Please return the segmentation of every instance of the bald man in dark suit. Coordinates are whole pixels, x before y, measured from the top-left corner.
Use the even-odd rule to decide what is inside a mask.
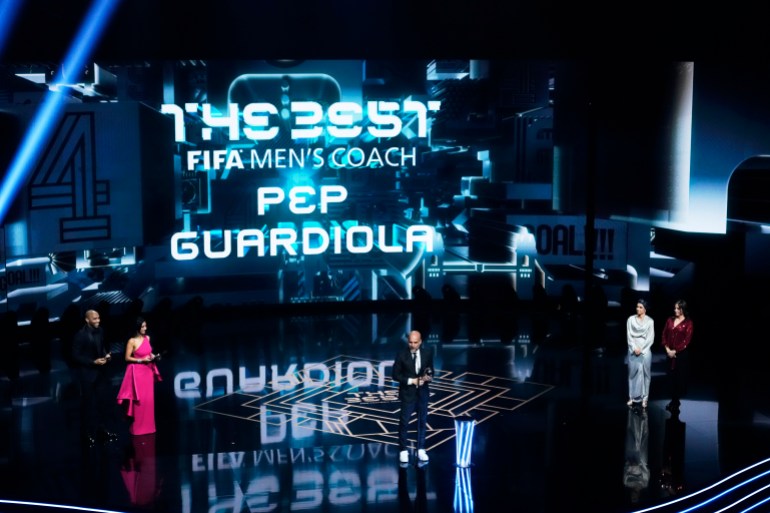
[[[76,375],[81,387],[81,429],[84,442],[92,446],[96,441],[106,442],[116,439],[116,435],[106,430],[106,422],[109,416],[108,395],[110,387],[109,376],[107,370],[111,357],[105,345],[102,328],[100,326],[100,314],[95,310],[88,310],[85,314],[85,324],[75,335],[73,339],[72,357],[75,367]]]
[[[400,412],[399,423],[399,463],[408,463],[408,426],[413,414],[417,412],[417,438],[416,443],[417,455],[419,462],[427,462],[429,458],[425,450],[428,407],[430,392],[429,384],[432,380],[433,370],[433,352],[430,348],[422,347],[421,333],[415,330],[410,332],[408,338],[408,346],[399,351],[394,361],[392,378],[399,383]]]

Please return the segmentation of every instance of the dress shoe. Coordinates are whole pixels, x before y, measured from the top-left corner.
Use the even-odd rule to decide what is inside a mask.
[[[422,462],[426,462],[429,461],[429,457],[424,449],[419,449],[418,452],[418,460]]]
[[[402,450],[399,454],[399,462],[402,463],[408,463],[409,458],[408,455],[408,451],[406,450]]]

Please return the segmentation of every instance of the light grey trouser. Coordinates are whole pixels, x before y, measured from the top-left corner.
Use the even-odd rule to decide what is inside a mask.
[[[628,353],[628,372],[629,398],[636,402],[644,401],[648,400],[651,377],[651,366],[652,356],[649,351],[638,356],[633,353]]]

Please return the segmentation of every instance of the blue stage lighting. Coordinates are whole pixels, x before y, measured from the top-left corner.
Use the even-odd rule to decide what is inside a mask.
[[[456,435],[456,465],[461,468],[466,468],[470,466],[471,462],[472,444],[475,425],[475,420],[468,416],[462,416],[454,419]]]
[[[2,55],[5,44],[10,34],[13,23],[21,5],[21,0],[0,0],[0,55]]]
[[[0,189],[0,223],[4,222],[7,213],[15,197],[31,170],[34,163],[34,156],[40,153],[40,149],[50,134],[62,110],[64,94],[58,90],[58,85],[70,83],[78,71],[82,70],[92,50],[96,44],[119,0],[96,0],[88,12],[61,67],[60,74],[47,94],[43,104],[36,114],[13,159]]]
[[[473,513],[474,506],[471,486],[470,469],[457,467],[456,471],[455,490],[453,508],[454,513]]]

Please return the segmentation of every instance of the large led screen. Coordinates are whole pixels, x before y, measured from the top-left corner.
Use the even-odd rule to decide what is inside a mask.
[[[56,72],[39,63],[2,66],[6,97],[2,107],[4,165],[23,169],[23,179],[3,211],[1,288],[4,305],[25,315],[44,304],[57,316],[69,303],[142,299],[147,305],[169,297],[177,306],[197,297],[211,304],[281,304],[396,301],[418,297],[533,297],[536,290],[559,294],[567,284],[581,288],[588,272],[597,278],[613,300],[624,289],[649,290],[650,280],[678,269],[655,274],[655,228],[724,234],[727,229],[728,180],[747,157],[763,154],[762,130],[747,138],[746,112],[720,113],[709,99],[725,87],[722,68],[687,61],[599,68],[582,62],[503,60],[217,60],[96,62],[66,83],[53,83]],[[710,143],[726,137],[752,142],[748,153]],[[24,156],[19,150],[41,124],[47,134]],[[61,109],[45,117],[45,102],[54,93],[61,96]],[[725,121],[716,135],[702,129],[716,115]]]

